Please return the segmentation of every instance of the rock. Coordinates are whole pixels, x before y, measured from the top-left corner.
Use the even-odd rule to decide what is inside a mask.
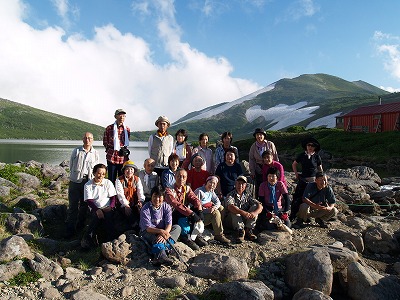
[[[223,298],[219,296],[219,299],[244,299],[259,300],[257,299],[274,300],[274,294],[272,290],[266,286],[263,282],[259,281],[251,280],[240,280],[226,283],[222,283],[214,284],[204,292],[205,296],[209,295],[210,299],[213,293],[222,294],[225,296]]]
[[[46,279],[51,281],[56,280],[61,276],[64,274],[63,269],[57,263],[38,253],[35,253],[35,255],[34,259],[29,260],[29,265],[31,269],[39,273]]]
[[[11,188],[16,189],[19,187],[10,181],[1,177],[0,178],[0,186],[7,187]]]
[[[368,228],[364,235],[364,239],[367,250],[373,253],[378,253],[382,254],[391,253],[395,253],[399,251],[399,243],[394,237],[393,233],[380,227]]]
[[[292,237],[290,233],[284,231],[272,230],[266,230],[261,232],[258,236],[258,243],[262,245],[265,245],[269,243],[277,243],[282,245],[286,245],[290,243],[292,241]]]
[[[341,241],[344,242],[348,240],[354,245],[359,253],[362,253],[364,250],[364,242],[361,234],[359,234],[352,232],[336,229],[334,230],[330,231],[329,234],[336,239]]]
[[[109,261],[119,263],[126,264],[128,261],[127,257],[132,251],[130,248],[130,244],[126,242],[126,238],[125,234],[122,234],[116,239],[111,242],[103,243],[101,246],[101,250],[104,257]]]
[[[53,287],[48,287],[44,289],[42,293],[42,297],[45,299],[58,299],[63,298],[63,297],[57,289]]]
[[[121,297],[125,298],[131,296],[134,291],[134,287],[132,286],[124,286],[121,290],[120,295],[121,293]]]
[[[92,267],[94,268],[90,269],[89,274],[92,275],[96,276],[101,274],[103,272],[103,268],[101,267]]]
[[[15,261],[11,261],[7,263],[3,264],[0,265],[0,281],[7,281],[12,278],[18,274],[26,271],[22,261],[21,260],[17,260]]]
[[[359,217],[351,217],[347,219],[346,225],[347,225],[356,229],[362,230],[363,231],[367,229],[368,227],[372,226],[372,223],[370,221],[363,219]]]
[[[5,197],[9,196],[11,191],[11,187],[5,186],[0,185],[0,197]]]
[[[199,277],[212,279],[219,280],[231,280],[246,279],[248,276],[249,269],[246,262],[233,257],[215,253],[203,253],[205,254],[200,254],[193,259],[190,266],[193,271],[194,275]]]
[[[73,281],[80,278],[84,276],[84,274],[82,270],[75,268],[71,267],[67,267],[65,270],[65,272],[64,277],[69,280],[72,281]]]
[[[400,262],[397,262],[393,264],[393,268],[395,272],[399,275],[400,275]]]
[[[295,293],[302,288],[311,288],[320,291],[326,295],[330,295],[332,290],[333,276],[333,268],[328,250],[321,248],[317,248],[304,252],[302,252],[289,256],[286,261],[286,272],[285,274],[286,282],[292,290]]]
[[[56,166],[47,164],[43,164],[41,168],[41,173],[42,173],[44,177],[49,178],[53,180],[55,180],[61,176],[67,175],[66,171],[63,167],[59,166]]]
[[[26,242],[22,237],[16,236],[12,236],[2,240],[0,244],[0,261],[7,261],[12,260],[17,257],[20,258],[26,258],[30,259],[34,258],[34,254],[31,252],[30,248]]]
[[[107,275],[111,275],[119,273],[118,272],[118,267],[112,264],[106,264],[103,266],[103,270]]]
[[[87,299],[94,300],[108,300],[109,298],[101,294],[88,289],[81,289],[72,295],[70,299],[73,300],[89,300]]]
[[[5,225],[8,231],[9,231],[14,234],[29,233],[40,233],[43,231],[43,227],[41,223],[37,218],[37,217],[31,214],[21,213],[13,213],[8,215],[5,221]]]
[[[333,246],[315,246],[312,248],[322,248],[326,250],[329,254],[333,268],[335,272],[346,269],[347,267],[350,263],[358,261],[359,259],[357,252],[355,252],[343,247],[343,244],[341,247]]]
[[[359,263],[356,262],[349,265],[347,270],[348,290],[348,294],[352,299],[357,300],[365,299],[372,300],[391,300],[400,299],[400,285],[395,278],[388,277],[390,276],[385,277],[375,272],[364,267]]]
[[[36,209],[40,207],[40,203],[36,200],[36,196],[32,195],[24,195],[26,196],[21,196],[15,199],[13,202],[17,202],[14,205],[14,207],[18,207],[23,209],[27,211],[31,211]]]
[[[59,192],[61,191],[62,187],[62,185],[60,181],[51,181],[51,182],[48,188],[51,190],[53,190]]]
[[[177,251],[182,259],[183,261],[187,262],[192,258],[196,256],[196,254],[194,250],[193,250],[185,244],[181,242],[177,242],[174,246]],[[173,251],[172,250],[171,255],[176,257],[177,258],[178,258],[175,252]]]
[[[67,211],[67,205],[63,204],[61,205],[49,205],[43,208],[40,213],[43,221],[52,222],[59,222],[60,220],[64,220],[66,219]]]
[[[180,287],[178,288],[183,288],[186,284],[185,278],[183,276],[177,275],[179,276],[167,277],[161,278],[157,278],[156,281],[159,285],[170,288],[175,288]]]
[[[19,185],[30,188],[36,189],[40,187],[41,183],[39,179],[35,176],[28,174],[20,172],[19,172],[15,174],[18,176],[19,176]]]
[[[319,291],[308,288],[302,288],[293,296],[292,300],[332,300],[332,298],[331,297],[326,295]]]

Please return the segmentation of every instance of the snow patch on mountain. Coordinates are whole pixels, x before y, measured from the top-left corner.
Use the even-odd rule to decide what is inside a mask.
[[[319,108],[319,106],[303,107],[307,105],[307,102],[303,101],[292,105],[280,104],[270,108],[266,110],[261,109],[259,105],[251,107],[246,111],[246,118],[250,123],[261,116],[268,122],[269,120],[271,124],[275,124],[267,129],[272,130],[279,130],[286,127],[296,124],[309,118],[313,116],[313,112]]]
[[[326,128],[335,128],[336,126],[336,117],[340,115],[341,113],[340,111],[339,113],[335,113],[321,118],[313,121],[308,124],[306,128],[307,129],[314,128],[322,126],[326,126]]]
[[[275,84],[274,83],[265,87],[250,94],[230,102],[224,104],[220,106],[215,108],[211,108],[207,110],[202,111],[201,113],[196,116],[193,117],[174,124],[175,125],[184,122],[201,119],[208,118],[223,112],[236,105],[252,99],[259,95],[260,94],[273,90],[275,86]]]

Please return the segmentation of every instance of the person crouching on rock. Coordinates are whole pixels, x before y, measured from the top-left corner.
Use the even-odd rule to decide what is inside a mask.
[[[90,180],[85,184],[84,191],[84,201],[86,201],[91,212],[91,220],[89,225],[83,236],[81,243],[82,248],[90,248],[95,243],[96,245],[96,232],[101,222],[104,223],[106,232],[106,241],[110,241],[115,237],[115,233],[113,221],[113,216],[116,199],[116,191],[112,182],[105,178],[107,167],[103,164],[98,164],[94,166],[93,171],[94,178]]]
[[[311,182],[307,184],[306,188],[303,195],[303,202],[300,206],[299,211],[297,214],[297,220],[296,225],[302,226],[302,222],[306,221],[309,217],[315,218],[316,223],[323,228],[328,228],[326,222],[331,219],[336,218],[338,211],[334,206],[336,201],[335,196],[332,189],[328,184],[326,175],[322,172],[317,172],[315,182]]]
[[[246,191],[247,178],[242,175],[236,178],[235,189],[228,193],[226,200],[226,208],[228,212],[226,217],[224,219],[225,224],[229,227],[234,229],[237,233],[237,243],[243,243],[245,237],[251,241],[256,241],[257,237],[253,231],[255,227],[258,216],[262,211],[262,204],[257,200],[253,198],[252,194]]]
[[[155,265],[173,265],[173,260],[168,257],[167,252],[177,240],[180,237],[181,229],[179,225],[172,225],[172,210],[171,206],[164,202],[164,191],[161,187],[157,186],[151,190],[151,201],[146,203],[143,207],[140,213],[140,222],[141,236],[145,241],[151,245],[151,251],[154,256],[152,263]]]
[[[209,176],[206,180],[206,182],[203,186],[196,189],[195,193],[202,203],[203,210],[204,214],[204,225],[212,224],[213,229],[214,233],[214,240],[218,241],[224,244],[227,244],[231,242],[223,233],[223,224],[222,224],[224,212],[224,208],[221,204],[219,197],[216,195],[215,191],[218,181],[218,177],[214,176]]]
[[[134,162],[128,159],[123,165],[122,169],[123,175],[117,178],[115,184],[117,195],[118,201],[117,206],[120,213],[123,217],[125,225],[126,225],[124,229],[138,229],[139,226],[140,210],[142,208],[145,198],[143,191],[143,187],[140,178],[134,174],[138,169]]]
[[[266,176],[267,180],[263,182],[260,186],[258,196],[259,194],[259,200],[263,205],[263,210],[259,217],[257,221],[257,228],[261,230],[269,229],[276,229],[276,225],[269,222],[274,214],[280,218],[285,225],[289,227],[291,226],[289,218],[288,213],[290,209],[290,200],[287,189],[285,185],[282,181],[278,181],[278,169],[274,167],[270,167],[267,171]]]
[[[204,217],[201,202],[190,187],[191,186],[186,185],[187,173],[185,169],[178,169],[175,175],[175,179],[176,181],[173,188],[166,188],[166,192],[165,201],[173,207],[173,223],[181,226],[181,233],[180,240],[192,249],[195,250],[199,250],[199,247],[207,245],[207,242],[199,235],[191,234],[194,228],[205,228],[203,223]]]

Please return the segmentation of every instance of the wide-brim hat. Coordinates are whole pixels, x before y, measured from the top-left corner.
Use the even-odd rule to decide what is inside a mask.
[[[236,180],[237,181],[241,180],[242,181],[246,183],[248,182],[246,177],[242,175],[241,175],[237,177]]]
[[[125,169],[125,168],[130,167],[134,168],[136,173],[137,170],[138,172],[138,167],[135,165],[133,161],[129,160],[127,161],[123,164],[122,171],[126,170]]]
[[[157,120],[155,121],[155,125],[158,126],[158,123],[161,122],[166,122],[169,128],[170,124],[170,122],[168,118],[165,116],[159,116]]]
[[[256,128],[253,134],[253,137],[256,137],[256,134],[260,133],[264,135],[265,139],[267,136],[265,130],[262,128]]]
[[[307,148],[307,144],[311,143],[314,144],[315,148],[315,152],[319,152],[321,148],[319,142],[314,138],[310,137],[305,139],[304,139],[301,144],[304,150],[308,149]]]

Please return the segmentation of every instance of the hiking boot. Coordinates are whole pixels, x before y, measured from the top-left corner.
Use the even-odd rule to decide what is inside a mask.
[[[328,226],[323,220],[319,218],[315,218],[315,222],[322,228],[328,228]]]
[[[192,250],[196,250],[195,251],[200,249],[200,248],[194,241],[187,237],[181,237],[181,242],[182,242],[192,249]]]
[[[83,236],[83,237],[80,244],[81,244],[82,249],[87,250],[88,250],[94,246],[93,243],[92,238],[91,240],[90,236]]]
[[[228,244],[231,243],[231,240],[230,240],[223,235],[225,234],[219,234],[221,235],[216,235],[214,236],[214,240],[218,241],[224,244]]]
[[[237,232],[237,236],[236,243],[240,244],[244,242],[244,239],[245,233],[243,229],[239,229]]]
[[[194,242],[200,247],[203,247],[208,245],[208,242],[203,239],[205,238],[202,238],[202,237],[198,235],[195,240]]]
[[[296,229],[300,229],[306,227],[306,226],[303,221],[304,220],[298,219],[297,220],[293,225],[292,223],[292,228]]]
[[[152,264],[156,266],[164,265],[169,266],[173,265],[174,261],[170,258],[167,255],[165,250],[163,250],[159,252],[152,261]]]
[[[256,241],[257,240],[257,236],[253,233],[253,229],[249,228],[246,228],[245,231],[245,236],[248,240],[252,241]]]

